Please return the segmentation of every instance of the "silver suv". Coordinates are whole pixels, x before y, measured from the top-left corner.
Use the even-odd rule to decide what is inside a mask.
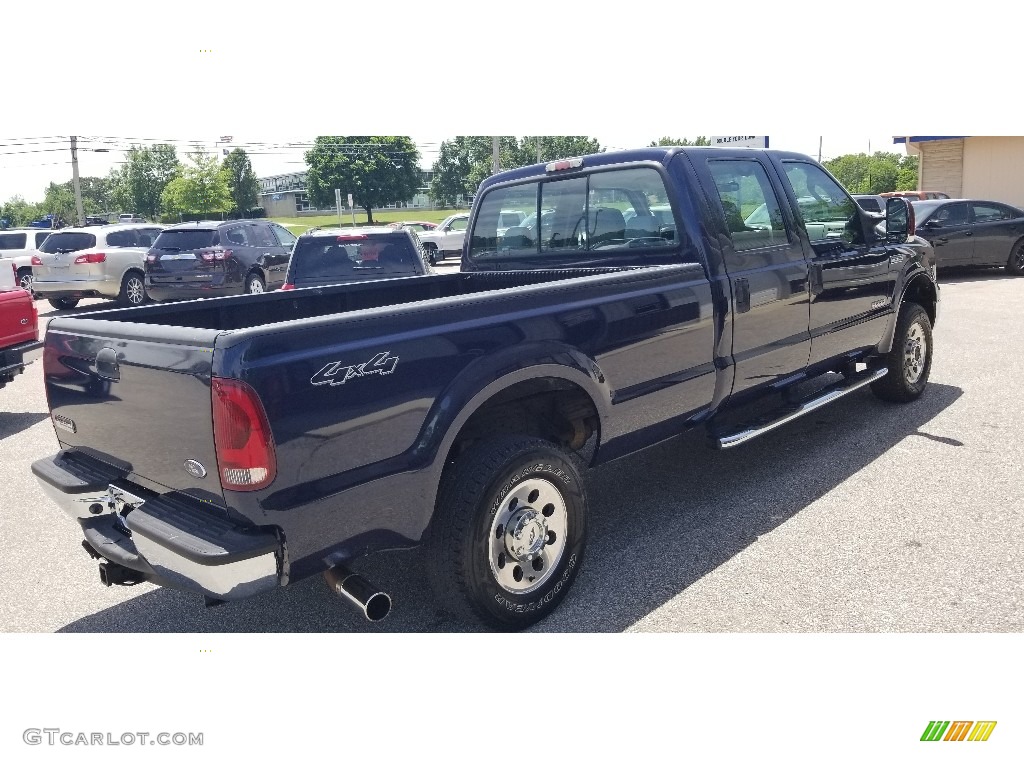
[[[33,259],[33,290],[37,297],[46,298],[57,309],[74,308],[82,297],[101,297],[115,299],[125,306],[137,306],[146,302],[145,279],[145,256],[163,227],[151,224],[114,225],[70,228],[52,232],[41,245]]]

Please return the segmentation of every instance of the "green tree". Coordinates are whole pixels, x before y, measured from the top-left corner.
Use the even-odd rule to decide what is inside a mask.
[[[179,175],[169,181],[163,190],[161,204],[163,210],[175,214],[203,214],[224,213],[230,210],[233,204],[226,175],[222,170],[217,158],[196,147],[194,151],[187,156],[192,165],[185,165],[180,168]]]
[[[114,206],[108,178],[98,177],[80,177],[80,187],[83,204],[83,210],[86,215],[111,212]],[[77,210],[75,202],[73,179],[61,184],[52,183],[48,186],[42,206],[45,210],[61,217],[68,223],[77,221]]]
[[[0,206],[0,219],[6,220],[11,228],[27,226],[32,221],[41,218],[45,213],[41,204],[27,202],[21,195],[14,195]]]
[[[307,192],[314,205],[324,208],[332,206],[335,201],[335,189],[353,196],[355,203],[366,211],[368,223],[372,223],[372,209],[388,204],[410,199],[419,187],[420,177],[418,165],[419,153],[409,136],[320,136],[315,139],[313,148],[304,155],[307,165]]]
[[[704,136],[698,136],[694,141],[686,138],[674,138],[665,136],[660,138],[656,141],[651,142],[650,147],[663,146],[711,146],[710,140]]]
[[[916,189],[918,157],[914,156],[903,156],[895,153],[877,152],[870,156],[865,153],[843,155],[822,163],[852,194],[877,194],[881,192]]]
[[[149,217],[156,217],[162,210],[162,194],[168,183],[178,175],[180,165],[173,145],[155,144],[150,147],[132,145],[126,154],[126,160],[120,171],[111,174],[110,179],[114,186],[112,197],[123,210],[139,213]]]
[[[227,155],[222,164],[234,206],[234,212],[239,216],[245,216],[247,211],[257,207],[259,184],[248,155],[242,148],[236,148]]]
[[[474,194],[482,181],[493,173],[493,138],[489,136],[459,136],[442,143],[438,158],[433,167],[434,174],[430,196],[443,205],[453,205],[459,195],[465,198]],[[537,163],[539,154],[541,162],[596,153],[604,151],[597,140],[583,136],[537,136],[519,137],[503,136],[499,138],[499,164],[503,171]]]

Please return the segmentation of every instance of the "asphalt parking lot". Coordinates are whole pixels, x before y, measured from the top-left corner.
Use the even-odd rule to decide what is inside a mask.
[[[713,452],[695,432],[590,472],[591,512],[589,549],[578,582],[558,612],[531,631],[814,632],[1024,632],[1024,479],[1024,398],[1020,397],[1019,369],[1024,352],[1024,280],[991,270],[944,275],[931,382],[923,398],[906,406],[889,405],[862,391],[748,444],[726,452]],[[241,602],[205,610],[201,598],[151,586],[105,588],[80,545],[80,530],[42,495],[29,469],[31,462],[58,450],[43,394],[41,362],[0,391],[0,542],[0,629],[9,632],[163,632],[476,631],[481,628],[456,622],[436,608],[426,584],[419,552],[390,553],[360,562],[360,571],[392,595],[395,609],[383,623],[371,624],[329,592],[322,579],[315,578]],[[43,318],[57,314],[44,302],[38,303]]]

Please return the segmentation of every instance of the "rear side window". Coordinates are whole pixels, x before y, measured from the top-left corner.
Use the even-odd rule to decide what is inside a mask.
[[[223,230],[222,237],[223,244],[228,247],[235,246],[249,246],[253,244],[249,228],[244,225],[237,225],[239,226],[228,227]]]
[[[38,248],[45,240],[49,236],[50,232],[40,232],[38,233],[34,233],[35,239],[35,247]]]
[[[712,160],[708,164],[722,207],[726,226],[737,252],[785,244],[788,239],[779,201],[763,166],[758,161],[738,160]]]
[[[48,254],[63,253],[68,253],[95,247],[96,243],[95,234],[83,232],[61,232],[50,234],[39,249],[43,252]]]
[[[106,245],[109,247],[129,247],[138,245],[137,231],[133,230],[117,231],[109,232],[106,237]]]
[[[190,229],[186,230],[166,230],[160,233],[153,246],[160,249],[184,251],[210,247],[219,244],[218,234],[216,230],[204,229]]]
[[[641,248],[647,251],[670,250],[680,242],[662,176],[652,167],[635,167],[608,171],[597,170],[586,176],[559,178],[490,190],[481,202],[470,241],[470,258],[499,260],[508,258],[558,261],[588,251],[614,252]],[[518,225],[508,226],[504,223],[514,215],[521,219]]]
[[[27,240],[26,233],[4,233],[0,232],[0,250],[6,249],[19,250],[24,249]]]
[[[415,275],[421,272],[419,258],[407,234],[403,232],[392,234],[386,233],[366,235],[313,237],[298,238],[290,261],[290,278],[292,282],[343,280],[370,278],[386,275]]]

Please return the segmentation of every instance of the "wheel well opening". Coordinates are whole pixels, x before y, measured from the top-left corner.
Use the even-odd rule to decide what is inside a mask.
[[[913,302],[924,308],[929,317],[931,323],[933,326],[936,320],[937,296],[935,288],[930,281],[922,277],[917,277],[908,287],[904,295],[904,300]]]
[[[579,386],[563,379],[547,377],[515,384],[494,395],[481,405],[459,431],[446,457],[446,464],[456,458],[480,440],[499,434],[516,434],[533,436],[548,440],[577,454],[585,466],[591,463],[600,439],[600,418],[595,404],[588,394]]]

